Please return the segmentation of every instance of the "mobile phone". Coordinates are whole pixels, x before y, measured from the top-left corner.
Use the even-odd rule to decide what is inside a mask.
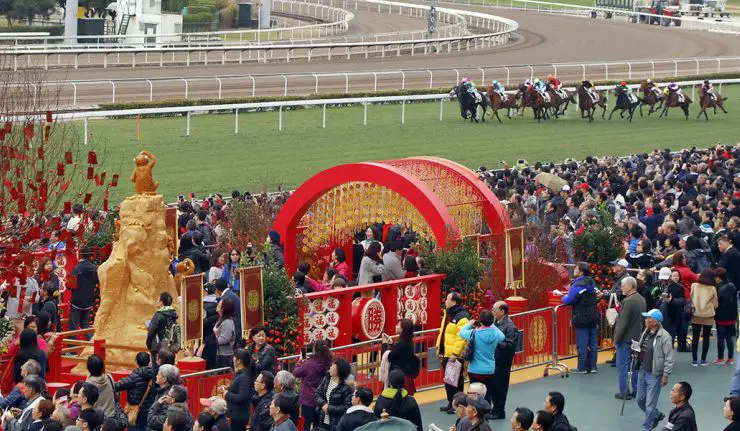
[[[306,346],[302,346],[300,350],[300,354],[302,359],[306,359],[308,354],[308,350]]]

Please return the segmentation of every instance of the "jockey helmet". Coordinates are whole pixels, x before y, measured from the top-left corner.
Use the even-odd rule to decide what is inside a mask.
[[[496,86],[500,83],[496,80],[493,80],[491,84],[493,85],[491,86]]]
[[[550,81],[554,79],[554,76],[551,74],[550,73],[547,77],[547,80]]]
[[[708,86],[710,85],[710,81],[707,79],[704,80],[704,85]]]
[[[468,82],[469,80],[469,78],[465,77],[464,76],[461,80],[462,83]]]
[[[626,86],[629,84],[625,81],[623,81],[618,84],[621,86]]]
[[[652,79],[648,78],[646,81],[647,84],[651,84],[653,83]]]
[[[535,78],[534,83],[536,84],[540,82],[540,79],[539,78]]]

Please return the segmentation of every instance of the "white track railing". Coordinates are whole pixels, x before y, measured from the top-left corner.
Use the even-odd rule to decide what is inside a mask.
[[[298,108],[321,107],[323,112],[322,117],[322,128],[326,128],[326,111],[329,106],[364,105],[363,125],[367,125],[367,105],[395,103],[401,105],[401,123],[405,123],[405,105],[409,102],[440,102],[439,121],[443,119],[444,102],[451,100],[448,93],[437,94],[346,98],[261,102],[179,107],[166,107],[120,110],[59,113],[55,115],[57,120],[80,121],[84,122],[84,144],[88,143],[89,119],[113,119],[123,117],[129,118],[150,115],[181,115],[186,117],[186,126],[185,135],[190,137],[191,127],[191,114],[225,113],[233,111],[235,116],[235,133],[239,133],[239,124],[238,117],[240,112],[244,113],[257,110],[278,110],[278,129],[282,130],[284,108]],[[44,116],[20,116],[7,119],[15,122],[43,121]],[[717,91],[721,93],[723,84],[735,84],[740,83],[740,79],[720,79],[713,82],[718,85]],[[676,84],[683,87],[692,86],[692,95],[697,86],[701,84],[702,80],[681,81]],[[610,91],[613,86],[597,86],[596,89]],[[631,89],[637,89],[640,85],[631,85]]]
[[[231,44],[256,43],[273,40],[288,39],[308,39],[339,34],[347,31],[350,23],[354,18],[354,14],[344,9],[324,4],[300,2],[289,0],[273,0],[273,12],[301,16],[309,19],[325,21],[317,24],[305,24],[291,27],[267,29],[229,30],[223,31],[163,34],[156,35],[157,44],[147,43],[152,35],[113,35],[69,37],[61,36],[10,36],[0,37],[0,46],[3,50],[12,49],[20,51],[51,49],[65,49],[74,51],[87,48],[92,49],[118,49],[124,47],[148,47],[166,45],[189,47],[220,46]],[[72,44],[64,44],[65,41],[83,39],[88,43]]]
[[[451,87],[463,77],[468,77],[477,82],[486,84],[495,78],[507,86],[539,76],[543,77],[551,73],[566,81],[589,79],[594,80],[623,79],[627,80],[673,76],[734,72],[740,71],[740,57],[710,57],[645,60],[632,60],[621,62],[603,62],[551,64],[484,66],[476,68],[439,68],[357,72],[233,75],[158,78],[144,79],[49,81],[33,85],[40,86],[39,90],[52,89],[59,94],[60,102],[64,106],[76,108],[118,101],[149,101],[179,98],[207,98],[303,95],[325,93],[345,93],[365,91],[379,91]]]
[[[555,3],[533,0],[439,0],[439,3],[446,4],[481,6],[504,9],[508,9],[577,16],[592,18],[631,21],[641,16],[661,19],[665,16],[620,9],[576,5],[564,3]],[[674,25],[677,21],[681,28],[689,30],[716,32],[732,35],[740,35],[740,23],[729,20],[718,21],[713,19],[702,19],[695,17],[670,17]],[[634,25],[643,25],[635,23]]]
[[[437,53],[489,48],[510,42],[513,31],[518,30],[518,23],[512,20],[480,12],[459,10],[438,7],[438,12],[463,16],[468,26],[478,28],[479,32],[475,34],[449,37],[436,37],[408,40],[318,43],[309,45],[300,45],[284,43],[266,46],[254,45],[202,47],[125,47],[113,50],[94,47],[89,49],[72,51],[61,48],[42,50],[31,50],[14,47],[0,51],[9,60],[4,66],[12,65],[13,70],[20,68],[80,67],[139,66],[163,66],[219,63],[242,64],[246,62],[265,62],[273,60],[289,61],[299,59],[310,61],[317,58],[331,60],[338,57],[343,59],[360,58],[412,55],[427,55]],[[402,15],[404,9],[428,10],[428,6],[405,3],[377,0],[342,0],[342,4],[365,2],[377,5],[378,10],[388,9],[391,13],[396,8]]]

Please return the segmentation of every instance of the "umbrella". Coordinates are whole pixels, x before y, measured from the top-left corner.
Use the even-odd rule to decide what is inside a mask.
[[[535,175],[535,180],[544,185],[551,190],[557,192],[561,190],[563,186],[567,184],[567,181],[553,174],[543,172]]]

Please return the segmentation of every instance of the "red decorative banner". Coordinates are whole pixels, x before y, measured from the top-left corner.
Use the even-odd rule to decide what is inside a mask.
[[[181,316],[183,317],[181,325],[183,346],[201,344],[203,337],[203,279],[202,274],[188,276],[183,278],[181,289]]]
[[[524,227],[519,227],[506,230],[506,261],[507,265],[506,272],[506,289],[514,289],[514,296],[517,296],[517,290],[524,287],[524,260],[525,254],[524,231]]]
[[[250,329],[255,326],[262,325],[264,321],[264,300],[262,270],[262,266],[239,268],[240,284],[241,310],[241,322],[244,338],[248,339]]]

